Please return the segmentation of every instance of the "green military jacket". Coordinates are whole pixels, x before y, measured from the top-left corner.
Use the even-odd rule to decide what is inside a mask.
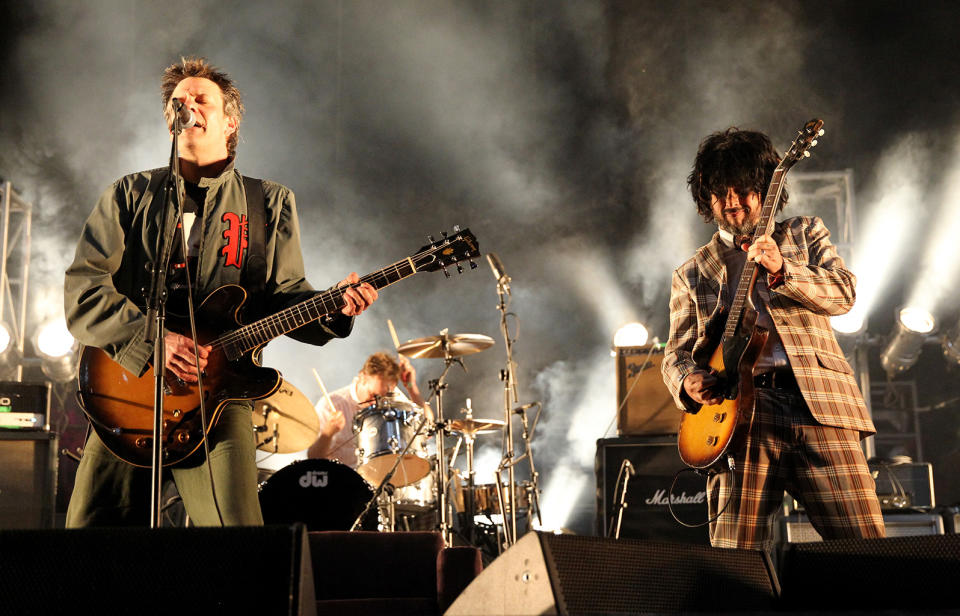
[[[144,339],[145,301],[143,289],[150,287],[150,268],[156,256],[162,214],[168,216],[167,234],[174,234],[173,211],[166,205],[164,187],[169,171],[163,168],[126,175],[104,192],[84,226],[72,264],[66,269],[64,299],[67,325],[74,337],[84,345],[100,347],[129,372],[142,375],[152,358],[153,342]],[[200,186],[207,189],[202,216],[193,224],[201,224],[201,243],[194,294],[196,303],[224,284],[240,284],[249,249],[246,238],[247,206],[242,177],[231,161],[218,177],[201,179]],[[264,293],[245,309],[247,320],[264,317],[317,293],[305,278],[294,195],[286,186],[264,180],[266,277]],[[291,337],[313,344],[322,344],[332,338],[349,335],[354,319],[341,316],[329,323],[315,322],[290,333]]]

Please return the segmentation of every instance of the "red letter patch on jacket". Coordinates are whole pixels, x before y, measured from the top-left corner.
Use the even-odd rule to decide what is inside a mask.
[[[221,234],[227,241],[220,252],[225,258],[223,265],[225,267],[233,266],[238,268],[242,268],[243,258],[248,245],[247,232],[247,216],[239,216],[235,213],[231,212],[225,212],[222,217],[222,221],[227,223],[227,227]]]

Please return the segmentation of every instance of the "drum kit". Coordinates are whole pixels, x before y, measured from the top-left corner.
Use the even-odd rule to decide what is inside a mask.
[[[259,496],[265,523],[304,522],[310,530],[398,530],[409,527],[412,520],[418,529],[438,527],[451,545],[455,508],[461,536],[469,543],[478,535],[477,525],[485,526],[485,533],[498,517],[506,524],[509,516],[529,511],[538,502],[532,482],[479,484],[475,482],[474,451],[477,439],[500,434],[506,439],[507,423],[504,419],[474,418],[468,400],[461,419],[443,419],[443,382],[449,368],[463,356],[480,352],[495,344],[491,337],[475,334],[448,335],[445,330],[439,335],[411,340],[398,346],[397,351],[407,357],[444,359],[445,365],[442,377],[430,382],[431,399],[436,399],[436,421],[430,422],[419,407],[391,396],[381,397],[355,414],[353,426],[358,464],[355,470],[335,460],[315,459],[300,460],[280,469],[261,483]],[[288,453],[304,450],[315,441],[321,422],[309,399],[285,381],[275,394],[254,404],[253,423],[261,452]],[[461,444],[466,446],[466,471],[453,469]],[[446,448],[445,437],[458,439],[455,446]],[[442,455],[431,453],[433,443]]]

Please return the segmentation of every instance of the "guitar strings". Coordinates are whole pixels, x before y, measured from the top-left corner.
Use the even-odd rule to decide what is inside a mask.
[[[403,265],[412,270],[410,274],[416,273],[416,268],[411,265],[410,260],[417,260],[438,250],[443,247],[434,247],[414,255],[408,260],[398,261],[378,271],[362,277],[358,283],[327,290],[309,299],[287,308],[277,313],[231,331],[211,342],[211,346],[222,348],[229,344],[242,342],[248,339],[254,339],[255,343],[246,348],[241,349],[241,353],[258,344],[264,343],[275,337],[296,329],[318,319],[344,305],[342,301],[344,290],[366,282],[374,284],[378,290],[398,281],[399,279],[391,281],[386,272],[400,274]],[[296,326],[286,329],[283,322],[283,318],[292,319]],[[319,304],[323,305],[324,312],[313,316],[310,311],[311,308],[317,309]],[[279,324],[284,331],[274,334],[272,328]],[[266,338],[260,342],[258,334],[267,334]],[[328,298],[333,305],[333,309],[327,309]],[[387,282],[381,286],[376,285],[381,279]],[[296,320],[294,313],[301,317],[302,322]],[[302,317],[305,311],[308,318]]]

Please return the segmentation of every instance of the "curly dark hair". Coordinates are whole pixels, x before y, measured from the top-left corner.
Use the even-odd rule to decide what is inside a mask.
[[[741,196],[753,191],[759,194],[762,202],[765,198],[773,173],[781,158],[768,137],[763,133],[731,127],[724,131],[715,132],[704,139],[700,144],[693,168],[687,179],[698,212],[707,223],[713,221],[714,217],[711,205],[711,194],[723,198],[731,187]],[[788,202],[788,192],[783,189],[778,213]]]
[[[236,120],[237,128],[228,138],[227,143],[228,152],[231,157],[235,155],[239,134],[239,128],[244,109],[240,92],[227,74],[210,64],[205,58],[197,57],[181,57],[181,61],[168,66],[163,72],[161,84],[161,95],[164,112],[168,125],[172,125],[173,119],[167,107],[177,85],[184,79],[191,77],[204,78],[213,82],[220,88],[223,98],[223,110],[226,115]]]

